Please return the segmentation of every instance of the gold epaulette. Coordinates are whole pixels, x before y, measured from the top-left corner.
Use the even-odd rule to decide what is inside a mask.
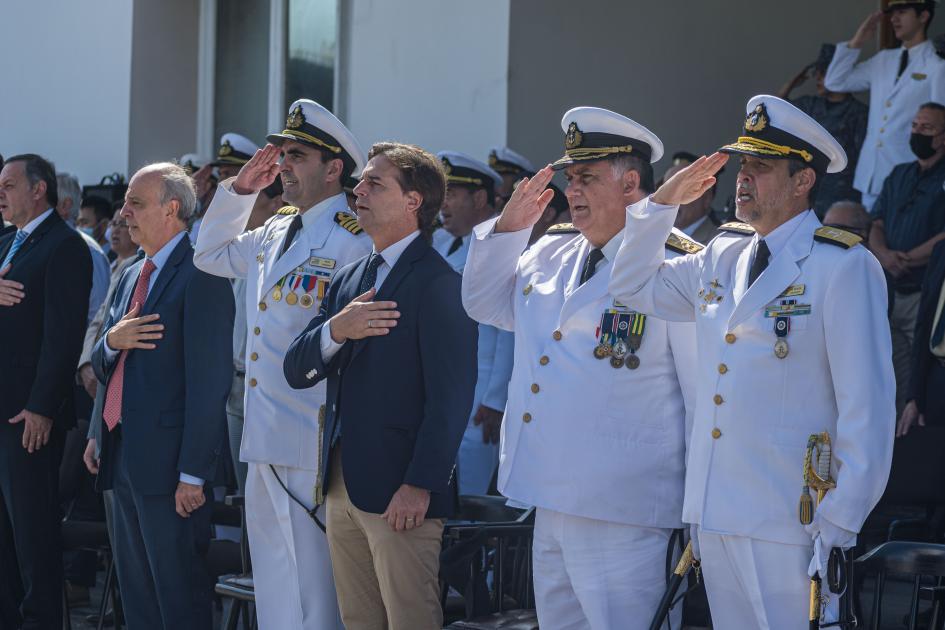
[[[336,223],[354,235],[362,234],[363,230],[355,217],[347,213],[340,211],[335,214],[334,219]]]
[[[684,236],[680,236],[673,232],[671,232],[665,244],[667,249],[683,254],[694,254],[704,249],[704,246],[696,241]]]
[[[720,230],[744,235],[752,235],[756,232],[749,224],[740,222],[728,222],[719,227]]]
[[[842,229],[824,226],[815,230],[814,235],[815,240],[848,249],[858,244],[863,240],[860,236]]]
[[[571,223],[561,223],[553,225],[547,229],[546,234],[564,234],[577,233],[580,231]]]
[[[285,206],[278,209],[274,214],[281,215],[295,215],[299,213],[299,209],[294,206]]]

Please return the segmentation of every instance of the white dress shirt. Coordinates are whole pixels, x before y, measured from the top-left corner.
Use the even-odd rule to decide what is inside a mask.
[[[379,253],[384,262],[378,267],[374,288],[379,289],[395,264],[406,249],[419,234],[419,230],[415,230],[406,237],[389,246]],[[323,326],[320,343],[323,361],[327,363],[344,344],[335,342],[332,338],[330,328],[330,319]],[[377,253],[376,250],[372,250],[372,255]]]

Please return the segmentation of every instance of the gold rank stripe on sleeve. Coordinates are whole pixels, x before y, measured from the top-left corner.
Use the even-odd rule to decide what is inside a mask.
[[[847,249],[857,245],[862,241],[862,238],[848,231],[837,228],[824,226],[814,231],[814,239],[817,241],[827,243]]]
[[[336,223],[351,233],[357,235],[363,232],[363,230],[355,217],[349,214],[340,211],[335,214],[334,219]]]
[[[276,215],[293,215],[298,214],[299,210],[297,207],[291,206],[284,206],[276,211]]]
[[[756,232],[749,224],[740,222],[729,222],[720,226],[720,230],[727,232],[735,233],[745,235],[752,235]]]
[[[571,223],[562,223],[556,224],[548,228],[545,234],[570,234],[577,233],[580,231]]]
[[[671,232],[666,242],[666,248],[681,254],[694,254],[704,249],[704,246],[697,242],[689,238],[683,237]]]

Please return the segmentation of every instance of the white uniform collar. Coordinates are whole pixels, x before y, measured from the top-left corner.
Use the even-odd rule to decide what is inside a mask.
[[[307,228],[312,226],[320,217],[323,214],[336,203],[340,200],[344,202],[347,209],[347,201],[343,192],[322,200],[301,214],[303,227]]]
[[[772,260],[784,249],[799,226],[804,222],[811,210],[806,210],[776,228],[766,236],[763,239],[767,243],[770,253],[770,257]],[[753,247],[757,246],[758,241],[762,240],[761,235],[755,233]]]
[[[604,245],[601,249],[605,259],[608,262],[612,262],[616,256],[622,242],[624,233],[622,229]]]

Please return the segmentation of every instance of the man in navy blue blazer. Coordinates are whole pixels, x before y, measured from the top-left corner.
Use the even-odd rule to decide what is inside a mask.
[[[226,424],[225,407],[232,371],[233,293],[227,281],[196,270],[185,224],[197,204],[193,184],[181,166],[165,163],[146,166],[131,178],[121,215],[127,222],[131,238],[147,256],[127,269],[116,287],[104,328],[105,332],[93,350],[91,363],[104,389],[103,413],[100,419],[102,440],[97,488],[115,491],[115,554],[125,616],[131,628],[207,629],[211,627],[211,583],[204,560],[210,537],[210,508],[206,501],[206,484],[219,476]]]
[[[374,253],[338,271],[318,315],[290,347],[283,366],[288,383],[295,388],[309,388],[325,377],[328,381],[317,495],[327,487],[327,532],[342,619],[347,629],[378,628],[421,630],[443,627],[437,578],[443,521],[455,508],[455,459],[472,405],[477,372],[477,325],[466,315],[461,302],[461,278],[429,244],[433,221],[445,195],[445,176],[436,157],[415,146],[382,142],[372,147],[361,181],[355,188],[359,221],[374,243]]]

